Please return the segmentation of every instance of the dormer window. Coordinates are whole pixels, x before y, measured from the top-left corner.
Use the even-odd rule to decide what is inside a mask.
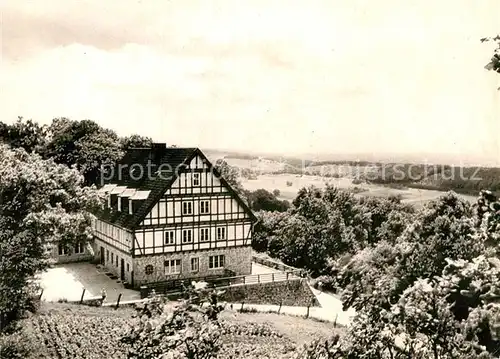
[[[200,174],[198,173],[193,173],[192,180],[192,186],[200,186]]]
[[[132,215],[133,213],[133,203],[131,199],[128,200],[129,214]]]
[[[117,206],[118,211],[121,211],[121,199],[122,198],[118,197],[118,202],[117,200],[118,204],[118,208]]]

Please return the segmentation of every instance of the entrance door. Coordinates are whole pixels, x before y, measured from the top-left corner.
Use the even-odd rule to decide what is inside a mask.
[[[104,249],[101,245],[100,250],[100,264],[103,265],[105,264],[105,254]]]
[[[125,264],[124,259],[121,259],[120,277],[120,279],[123,281],[125,281]]]

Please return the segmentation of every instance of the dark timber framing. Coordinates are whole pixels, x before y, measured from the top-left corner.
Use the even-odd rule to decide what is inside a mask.
[[[201,151],[197,149],[177,149],[188,154],[175,169],[175,175],[167,181],[160,179],[154,190],[144,202],[144,206],[134,213],[129,223],[121,221],[120,225],[106,222],[98,217],[102,222],[126,233],[129,240],[124,243],[123,234],[118,241],[113,232],[111,236],[100,233],[98,238],[117,250],[134,258],[139,257],[186,252],[194,252],[218,249],[242,247],[249,246],[256,218],[248,207],[212,165]],[[183,214],[183,205],[186,201],[191,202],[191,213]],[[208,213],[201,213],[200,205],[204,201],[208,201]],[[201,241],[201,229],[208,229],[208,241]],[[185,230],[191,230],[190,241],[186,243],[183,242]],[[218,228],[224,228],[224,237],[218,240]],[[168,231],[173,231],[174,242],[170,243]],[[198,174],[198,184],[193,184],[193,174]],[[152,185],[148,188],[135,187],[139,190],[149,190]],[[119,248],[118,244],[127,247],[128,251]],[[173,153],[175,149],[166,149]]]

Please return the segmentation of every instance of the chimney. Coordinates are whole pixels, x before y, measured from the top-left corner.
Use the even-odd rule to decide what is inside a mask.
[[[165,143],[153,143],[152,146],[153,151],[163,151],[167,148],[167,144]]]
[[[154,161],[158,161],[164,154],[167,148],[167,144],[165,143],[153,143],[152,146],[151,154],[150,155],[150,159]]]

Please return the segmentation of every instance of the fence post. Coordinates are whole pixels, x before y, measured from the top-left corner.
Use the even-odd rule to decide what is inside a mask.
[[[279,309],[278,310],[278,314],[280,314],[281,309],[282,305],[282,301],[280,301]]]
[[[82,304],[83,303],[84,295],[86,291],[85,287],[84,289],[83,287],[82,296],[81,294],[80,304]]]
[[[286,280],[288,283],[289,277],[289,273],[287,270],[286,275]]]
[[[310,305],[307,306],[307,311],[306,318],[308,318],[309,317]]]
[[[39,300],[41,300],[43,295],[44,290],[43,287],[39,296]]]
[[[260,275],[261,274],[257,275],[257,278],[259,284],[260,282]]]
[[[244,276],[243,279],[243,284],[246,284],[246,276]]]
[[[243,310],[244,302],[242,302],[241,305],[240,312],[244,311]]]
[[[119,305],[122,295],[122,293],[120,293],[118,297],[115,309],[118,309]]]
[[[272,273],[272,281],[274,284],[275,278],[274,273]]]
[[[337,312],[334,323],[334,328],[338,327],[337,326],[338,313]]]

